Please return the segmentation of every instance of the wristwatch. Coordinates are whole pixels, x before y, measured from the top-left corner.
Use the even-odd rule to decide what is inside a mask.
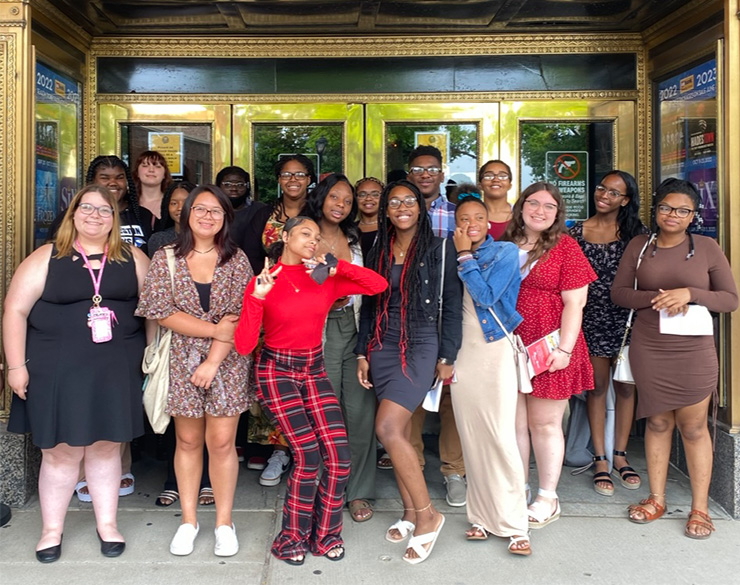
[[[451,363],[451,361],[443,357],[439,357],[441,358],[438,358],[438,363],[442,364],[443,365],[450,365]]]

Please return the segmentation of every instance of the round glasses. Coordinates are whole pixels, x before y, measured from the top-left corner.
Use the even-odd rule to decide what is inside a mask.
[[[493,181],[491,180],[497,179],[503,181],[510,180],[511,176],[506,172],[501,172],[497,173],[491,172],[485,172],[481,177],[482,180]]]
[[[615,200],[626,195],[614,189],[609,189],[603,185],[601,183],[595,187],[595,194],[600,195],[606,194],[610,199]]]
[[[210,209],[200,205],[191,207],[191,209],[196,218],[203,218],[209,213],[214,220],[219,220],[224,218],[225,214],[224,210],[220,208],[214,208]]]
[[[359,200],[370,199],[379,199],[381,195],[381,191],[361,191],[357,193],[357,197]]]
[[[538,210],[541,206],[546,213],[555,213],[558,209],[558,205],[550,203],[544,203],[544,204],[537,200],[531,199],[526,199],[523,203],[533,210]]]
[[[402,199],[390,199],[388,202],[388,207],[392,209],[397,209],[401,207],[402,203],[405,207],[410,208],[414,207],[417,203],[416,197],[409,196]]]
[[[92,205],[88,203],[80,203],[77,209],[83,214],[86,215],[92,215],[96,210],[101,218],[109,218],[113,216],[114,210],[109,206],[101,206],[97,207]]]

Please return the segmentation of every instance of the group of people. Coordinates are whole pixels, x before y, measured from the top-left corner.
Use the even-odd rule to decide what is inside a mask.
[[[454,203],[439,192],[445,174],[439,150],[419,145],[409,156],[407,178],[387,184],[371,176],[354,183],[336,172],[318,180],[311,160],[301,154],[282,156],[275,168],[281,196],[270,206],[249,199],[249,176],[236,166],[220,171],[216,186],[172,182],[163,157],[151,151],[139,158],[133,176],[117,157],[98,157],[91,165],[88,182],[55,224],[53,241],[34,251],[16,270],[6,299],[3,332],[8,382],[14,393],[9,430],[30,433],[43,454],[39,482],[43,527],[35,553],[41,563],[60,558],[65,514],[82,468],[94,509],[102,555],[119,556],[126,546],[116,522],[117,498],[122,487],[122,446],[143,433],[141,357],[157,326],[172,330],[168,411],[174,422],[175,444],[163,506],[181,500],[182,520],[169,546],[173,555],[190,555],[199,532],[197,510],[207,486],[216,508],[214,554],[229,557],[240,550],[232,510],[239,466],[235,445],[240,415],[249,410],[249,437],[277,444],[278,479],[292,457],[281,530],[271,546],[274,557],[300,566],[308,553],[335,561],[343,559],[342,518],[345,504],[357,523],[373,516],[376,436],[389,455],[403,505],[401,517],[386,530],[386,541],[406,544],[403,560],[414,565],[429,558],[446,519],[432,502],[423,474],[422,403],[431,387],[440,385],[440,456],[449,505],[467,505],[469,540],[505,537],[510,554],[531,555],[530,529],[540,529],[561,517],[557,488],[564,457],[562,421],[569,397],[586,392],[595,454],[594,490],[604,496],[614,495],[614,476],[626,489],[639,489],[642,478],[628,464],[626,450],[637,397],[637,417],[648,419],[645,442],[650,496],[629,508],[629,520],[645,524],[666,513],[665,487],[673,428],[681,432],[692,482],[692,505],[684,534],[707,539],[714,529],[707,507],[713,448],[706,421],[719,374],[713,335],[661,334],[662,323],[699,305],[717,313],[737,308],[737,293],[728,262],[714,240],[690,233],[701,201],[692,183],[669,178],[656,189],[651,229],[640,222],[638,185],[628,172],[609,171],[594,190],[594,216],[567,229],[565,204],[556,186],[542,181],[526,187],[510,206],[511,168],[501,160],[488,161],[480,168],[477,185],[458,185]],[[636,310],[629,354],[636,385],[615,383],[617,409],[613,457],[605,454],[605,400],[614,363],[626,338],[629,309]],[[515,333],[526,346],[556,332],[558,339],[527,394],[518,393]],[[529,485],[530,450],[534,451],[538,483],[536,495]]]

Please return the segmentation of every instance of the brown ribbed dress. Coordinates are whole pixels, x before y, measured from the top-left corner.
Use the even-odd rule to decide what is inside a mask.
[[[648,236],[639,235],[629,243],[622,258],[612,287],[611,298],[617,305],[637,309],[630,348],[630,363],[638,391],[637,418],[644,418],[698,403],[717,390],[718,362],[713,336],[690,336],[664,335],[659,332],[659,313],[651,308],[651,301],[658,293],[658,289],[668,290],[687,287],[691,293],[691,303],[702,305],[714,312],[732,312],[738,307],[738,296],[730,265],[714,239],[694,234],[695,254],[687,260],[690,249],[689,238],[674,248],[658,248],[652,243],[647,249],[637,274],[638,290],[633,289],[637,258]]]

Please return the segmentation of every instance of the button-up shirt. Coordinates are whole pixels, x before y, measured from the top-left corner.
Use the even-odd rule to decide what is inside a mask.
[[[431,204],[428,211],[431,220],[432,228],[435,236],[446,238],[451,238],[454,233],[456,225],[455,220],[455,204],[451,203],[442,193]]]

